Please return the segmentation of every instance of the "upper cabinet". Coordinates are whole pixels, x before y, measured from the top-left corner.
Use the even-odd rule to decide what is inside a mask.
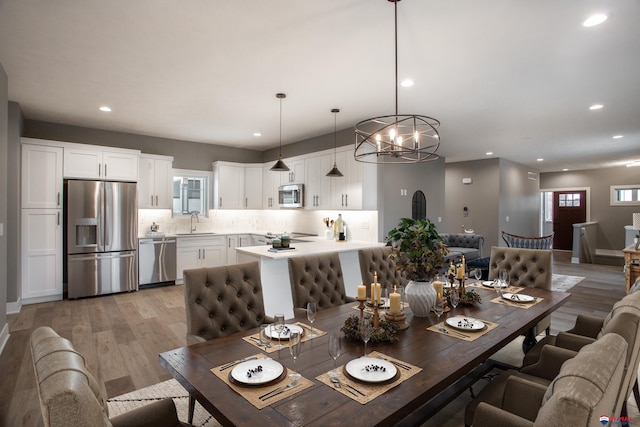
[[[105,147],[86,146],[70,147],[64,147],[64,178],[77,178],[122,181],[131,181],[136,182],[138,179],[138,158],[139,152],[135,150],[105,149]]]
[[[306,177],[305,182],[305,209],[329,209],[331,200],[331,184],[332,178],[325,176],[333,166],[332,160],[332,156],[328,154],[324,154],[311,157],[306,159],[305,168]]]
[[[40,145],[22,144],[21,190],[21,198],[22,208],[50,209],[60,209],[62,206],[63,166],[63,149],[60,147]]]
[[[244,164],[225,162],[213,162],[214,186],[214,209],[262,209],[263,203],[263,185],[262,181],[263,175],[263,168],[261,164]]]
[[[287,166],[290,170],[287,172],[274,172],[280,174],[281,178],[281,185],[285,185],[290,183],[303,184],[305,179],[305,160],[302,158],[292,158],[288,159],[283,160]]]
[[[363,172],[362,167],[362,163],[355,161],[352,150],[343,150],[336,153],[336,163],[339,170],[343,173],[343,177],[339,177],[331,178],[331,209],[362,209],[363,203],[363,182],[362,178]]]
[[[279,209],[278,196],[278,188],[281,184],[281,175],[287,172],[281,172],[271,171],[272,163],[270,163],[263,166],[262,185],[262,192],[263,204],[262,202],[263,209]]]
[[[173,157],[154,155],[142,154],[139,158],[138,202],[139,208],[144,209],[172,209],[172,167]]]

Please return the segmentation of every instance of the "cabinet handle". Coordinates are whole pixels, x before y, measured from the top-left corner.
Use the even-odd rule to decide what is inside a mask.
[[[60,212],[58,212],[57,215],[57,225],[59,226],[61,225],[60,218]]]
[[[228,238],[228,248],[231,248],[231,240],[232,239]]]
[[[155,198],[155,205],[157,208],[158,204],[158,195],[156,195]]]
[[[206,259],[206,251],[203,247],[202,252],[202,258],[203,260]]]
[[[348,207],[348,194],[345,194],[345,207]]]
[[[154,199],[153,195],[149,196],[151,197],[151,206],[153,206]]]
[[[57,194],[57,206],[60,206],[61,202],[61,194],[59,191]]]
[[[100,162],[98,165],[98,170],[99,176],[103,176],[101,175],[102,169],[102,165]]]
[[[106,179],[107,175],[107,165],[105,162],[104,169],[104,176]]]
[[[245,208],[249,207],[248,206],[248,198],[245,198]]]
[[[219,207],[222,208],[222,197],[220,197],[219,200]]]
[[[200,261],[201,257],[201,249],[198,249],[198,258]]]
[[[341,207],[344,207],[344,194],[341,194],[341,201],[342,199],[341,203]]]

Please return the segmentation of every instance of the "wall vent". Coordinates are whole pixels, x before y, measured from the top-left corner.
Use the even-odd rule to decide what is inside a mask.
[[[535,182],[538,178],[538,176],[537,174],[532,172],[528,172],[528,179],[530,180],[534,180]]]

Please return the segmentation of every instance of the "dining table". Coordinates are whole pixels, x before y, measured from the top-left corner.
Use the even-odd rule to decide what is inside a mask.
[[[407,328],[398,331],[395,342],[368,343],[367,351],[393,363],[399,372],[397,377],[380,385],[349,381],[360,394],[342,388],[338,389],[325,379],[328,372],[334,370],[334,360],[328,353],[329,334],[341,334],[342,350],[336,362],[344,380],[353,380],[345,367],[353,366],[364,354],[364,342],[346,338],[341,329],[350,316],[361,316],[357,303],[349,303],[318,311],[312,324],[302,317],[288,319],[287,324],[310,326],[320,332],[316,338],[304,340],[294,370],[301,375],[305,385],[258,407],[248,396],[256,393],[255,388],[238,387],[223,368],[237,364],[248,358],[265,356],[290,370],[294,369],[294,361],[287,347],[266,353],[266,348],[257,346],[252,337],[259,333],[257,328],[216,339],[164,352],[159,355],[159,362],[188,392],[192,403],[197,401],[223,426],[257,425],[264,426],[371,426],[414,425],[427,417],[424,408],[490,360],[492,355],[519,336],[526,333],[570,298],[570,293],[533,288],[520,288],[511,292],[522,296],[509,302],[498,296],[494,290],[479,285],[466,287],[480,294],[481,301],[471,305],[458,305],[438,317],[433,313],[425,317],[414,317],[409,308],[405,309]],[[472,339],[464,339],[474,334],[447,327],[451,333],[441,331],[441,325],[449,326],[446,319],[481,320],[485,328]],[[286,385],[291,381],[284,375],[278,385]],[[531,303],[523,297],[534,298]]]

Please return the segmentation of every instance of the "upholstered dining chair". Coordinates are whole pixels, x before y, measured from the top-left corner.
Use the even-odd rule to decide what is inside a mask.
[[[618,394],[623,375],[627,343],[622,337],[614,333],[609,333],[591,344],[582,348],[575,357],[565,362],[561,367],[558,374],[548,386],[513,376],[509,377],[504,388],[504,392],[495,406],[481,401],[476,409],[472,423],[473,427],[498,426],[581,426],[588,427],[600,425],[600,416],[614,414]]]
[[[260,324],[274,321],[265,314],[263,295],[258,262],[207,268],[190,269],[183,271],[184,291],[187,325],[187,345],[226,336],[238,332],[258,327]]]
[[[86,366],[85,358],[76,351],[70,341],[60,336],[50,327],[38,327],[31,335],[30,342],[32,359],[43,420],[46,427],[88,426],[121,427],[129,426],[148,427],[173,427],[190,425],[179,422],[173,400],[168,398],[139,408],[109,419],[108,407],[97,382]]]
[[[533,237],[521,236],[501,231],[502,237],[508,247],[518,248],[535,249],[552,249],[554,233],[548,235],[537,237]]]
[[[552,283],[552,251],[548,250],[498,247],[491,247],[491,253],[488,276],[489,280],[493,280],[497,278],[500,270],[505,268],[509,273],[510,281],[510,285],[545,289],[550,290]],[[536,330],[532,333],[534,337],[539,331],[545,330],[547,336],[550,332],[551,317],[549,316],[537,323]]]
[[[315,302],[319,310],[355,301],[355,298],[346,295],[341,265],[338,252],[289,258],[288,263],[294,314],[306,316],[306,307],[308,302]]]
[[[397,270],[395,260],[389,256],[392,250],[391,246],[384,246],[382,247],[363,249],[358,250],[358,255],[360,264],[362,283],[366,286],[367,292],[367,297],[370,297],[370,286],[367,286],[374,281],[374,273],[377,273],[377,278],[382,287],[392,291],[394,285],[406,285],[407,281],[400,271]]]

